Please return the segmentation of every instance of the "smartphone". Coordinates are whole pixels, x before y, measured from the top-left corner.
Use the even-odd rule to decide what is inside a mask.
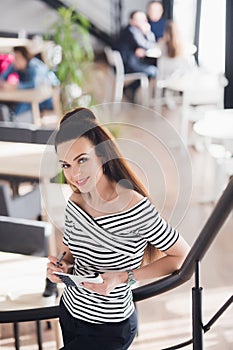
[[[86,282],[94,283],[98,284],[103,283],[103,280],[100,274],[98,273],[96,273],[88,275],[83,276],[79,275],[73,275],[60,272],[54,272],[55,276],[56,274],[66,286],[79,287],[81,286],[81,283]]]

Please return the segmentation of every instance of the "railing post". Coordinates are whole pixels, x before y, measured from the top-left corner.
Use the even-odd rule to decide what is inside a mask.
[[[204,330],[203,332],[202,313],[202,289],[199,284],[200,278],[199,272],[200,274],[199,267],[200,262],[198,259],[195,263],[195,287],[192,288],[192,320],[193,320],[192,324],[193,330],[192,328],[193,334],[193,350],[202,350],[203,348],[203,336]]]

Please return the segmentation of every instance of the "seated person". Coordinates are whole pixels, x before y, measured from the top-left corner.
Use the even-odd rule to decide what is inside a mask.
[[[177,26],[175,22],[171,20],[168,20],[165,27],[163,39],[159,42],[161,49],[162,55],[158,58],[157,62],[158,72],[158,79],[161,80],[175,79],[176,80],[195,70],[196,69],[196,65],[193,53],[191,51],[187,53],[184,46]],[[175,101],[169,93],[169,91],[166,91],[165,98],[167,106],[172,109],[176,106]]]
[[[157,61],[159,72],[159,79],[166,79],[172,76],[177,77],[182,75],[194,69],[196,65],[194,57],[192,53],[190,52],[187,54],[178,29],[177,25],[173,20],[169,20],[166,25],[163,38],[160,42],[161,51],[162,55]]]
[[[4,72],[13,61],[14,60],[14,56],[11,54],[3,53],[5,54],[0,54],[0,74]]]
[[[32,58],[26,47],[20,46],[14,48],[14,61],[8,67],[0,76],[0,88],[5,89],[12,92],[16,89],[30,89],[35,88],[41,85],[48,84],[52,86],[56,86],[59,85],[59,81],[53,72],[49,71],[48,67],[40,60],[35,57]],[[31,105],[28,103],[20,102],[18,103],[11,103],[10,106],[13,113],[13,117],[16,116],[16,117],[26,112],[31,111]],[[40,110],[53,110],[52,98],[49,98],[39,104]],[[14,84],[8,81],[8,77],[14,73],[16,73],[18,77]]]
[[[141,11],[136,10],[131,13],[129,23],[126,28],[122,30],[116,43],[114,49],[120,51],[124,65],[125,71],[127,73],[143,72],[150,78],[155,78],[157,73],[157,69],[155,65],[150,64],[145,61],[146,54],[146,50],[154,48],[156,43],[155,38],[151,30],[145,13]],[[127,86],[126,90],[130,89],[132,93],[131,98],[131,102],[134,102],[134,98],[136,90],[139,86],[139,82],[137,82]]]
[[[147,6],[147,16],[149,23],[151,27],[151,30],[154,34],[157,42],[159,42],[162,37],[163,39],[163,36],[166,24],[166,20],[162,17],[164,10],[163,5],[161,1],[150,1]]]

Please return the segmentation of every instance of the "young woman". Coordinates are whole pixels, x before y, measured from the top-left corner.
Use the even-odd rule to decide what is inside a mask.
[[[195,60],[190,47],[190,52],[186,51],[184,46],[176,23],[170,19],[166,24],[162,40],[160,41],[160,45],[162,53],[161,57],[158,60],[159,79],[166,79],[172,76],[180,76],[193,71],[196,65]]]
[[[56,135],[55,146],[67,182],[71,185],[73,192],[67,204],[65,227],[62,251],[67,252],[64,259],[57,268],[57,258],[50,255],[47,272],[47,277],[53,282],[61,282],[54,272],[70,272],[75,275],[88,275],[97,272],[101,274],[103,280],[101,284],[85,282],[79,287],[66,287],[63,293],[60,304],[60,322],[62,330],[64,343],[64,349],[107,350],[120,350],[128,349],[135,336],[137,328],[137,318],[132,297],[131,286],[134,282],[158,277],[172,273],[180,267],[189,250],[189,246],[174,228],[169,225],[159,214],[142,185],[127,165],[110,134],[97,121],[91,110],[84,108],[79,108],[66,114],[61,121],[59,130]],[[152,257],[153,250],[164,252],[159,258],[145,262],[145,258]]]
[[[189,82],[193,79],[192,75],[195,71],[197,67],[196,65],[194,56],[190,46],[189,50],[185,49],[181,39],[177,25],[173,20],[167,20],[163,36],[159,43],[161,49],[162,55],[157,59],[158,75],[156,90],[156,95],[158,104],[164,91],[165,102],[168,108],[172,109],[176,108],[176,102],[174,98],[172,90],[165,88],[165,92],[160,86],[166,86],[167,83],[172,80],[173,84],[184,85],[184,79]]]

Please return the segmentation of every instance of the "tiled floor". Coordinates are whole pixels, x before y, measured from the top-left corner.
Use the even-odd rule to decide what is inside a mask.
[[[124,103],[120,109],[110,104],[100,105],[96,107],[97,114],[101,116],[103,122],[116,122],[112,125],[114,132],[118,134],[120,146],[137,172],[141,175],[149,189],[153,199],[164,216],[176,226],[188,242],[192,245],[211,212],[215,203],[206,201],[215,191],[216,172],[213,163],[209,155],[204,151],[197,151],[192,147],[186,148],[179,137],[180,119],[180,108],[170,111],[164,109],[162,117],[153,109],[149,109]],[[137,303],[139,322],[139,333],[130,349],[135,350],[159,350],[190,339],[192,335],[192,288],[194,284],[193,278],[188,282],[173,290],[158,296]],[[205,325],[215,313],[227,300],[232,294],[233,285],[232,238],[233,215],[231,214],[220,231],[201,263],[201,285],[203,289],[203,322]],[[233,350],[233,312],[232,306],[228,309],[204,336],[204,350]],[[21,325],[21,350],[36,349],[33,324]],[[1,350],[10,350],[14,348],[10,325],[5,325],[2,329],[0,344]],[[53,330],[44,330],[44,350],[56,350]],[[184,347],[192,350],[192,345]]]

